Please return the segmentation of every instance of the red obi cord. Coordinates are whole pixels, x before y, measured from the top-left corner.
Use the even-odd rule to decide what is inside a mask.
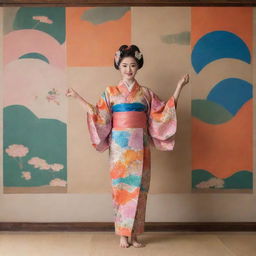
[[[113,115],[113,128],[146,128],[147,126],[147,122],[146,113],[144,112],[132,111],[129,111],[125,112],[114,112]]]

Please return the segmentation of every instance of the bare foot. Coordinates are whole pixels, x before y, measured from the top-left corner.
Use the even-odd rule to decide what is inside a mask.
[[[131,245],[128,243],[128,237],[126,236],[121,236],[120,239],[120,247],[123,248],[127,248]]]
[[[145,247],[145,244],[141,243],[137,240],[137,236],[135,235],[131,238],[131,242],[134,247],[138,248]]]

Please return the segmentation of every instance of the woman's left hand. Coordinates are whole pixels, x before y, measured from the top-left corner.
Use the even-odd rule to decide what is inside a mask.
[[[184,75],[179,81],[178,84],[179,85],[182,87],[188,83],[189,81],[189,74]]]

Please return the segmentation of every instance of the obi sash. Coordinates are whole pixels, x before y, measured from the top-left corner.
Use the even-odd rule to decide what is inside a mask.
[[[147,126],[147,119],[145,111],[146,110],[146,106],[140,103],[123,103],[121,104],[117,104],[112,106],[112,110],[113,114],[112,113],[113,119],[113,128],[146,128]]]

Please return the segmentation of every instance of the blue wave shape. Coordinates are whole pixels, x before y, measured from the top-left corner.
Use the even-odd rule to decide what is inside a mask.
[[[213,61],[217,60],[221,58],[229,58],[238,59],[247,63],[251,63],[251,57],[250,52],[247,46],[243,40],[235,34],[228,31],[224,31],[218,30],[219,31],[214,31],[207,34],[200,38],[194,47],[191,55],[191,59],[192,65],[196,73],[198,73],[208,64]]]
[[[112,111],[115,112],[119,112],[136,111],[141,112],[146,110],[146,106],[144,104],[138,103],[123,103],[119,104],[116,104],[112,106]]]
[[[252,98],[252,84],[244,80],[237,78],[227,78],[217,83],[209,93],[206,99],[217,103],[221,105],[231,113],[234,115],[236,114],[243,104]]]

